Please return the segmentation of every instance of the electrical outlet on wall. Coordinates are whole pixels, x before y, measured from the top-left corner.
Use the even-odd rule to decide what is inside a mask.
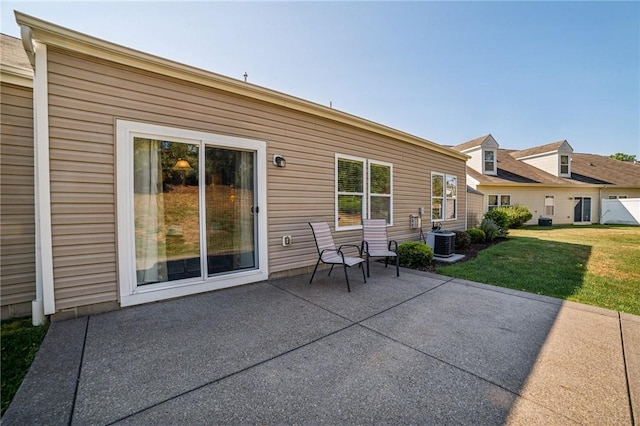
[[[287,235],[282,237],[282,245],[285,246],[289,246],[292,244],[292,240],[291,236]]]

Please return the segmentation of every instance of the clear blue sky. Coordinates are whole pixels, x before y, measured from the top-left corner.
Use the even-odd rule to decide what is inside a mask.
[[[618,152],[640,155],[640,2],[203,2],[154,1],[144,2],[38,2],[1,1],[1,32],[18,37],[13,9],[118,44],[240,79],[246,70],[250,82],[328,106],[331,101],[334,108],[440,143],[452,146],[491,132],[502,148],[521,149],[566,139],[576,151],[607,155]]]

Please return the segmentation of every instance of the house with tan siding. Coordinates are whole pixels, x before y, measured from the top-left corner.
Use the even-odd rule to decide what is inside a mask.
[[[35,129],[35,214],[36,274],[34,311],[39,305],[42,314],[69,317],[261,281],[272,277],[310,272],[318,256],[308,222],[329,222],[337,244],[360,242],[362,218],[385,218],[390,237],[400,242],[418,239],[420,230],[411,227],[411,217],[423,212],[423,227],[439,221],[444,229],[466,229],[466,155],[427,140],[331,108],[245,82],[127,48],[16,12],[25,53],[36,73],[33,82]]]
[[[483,193],[483,213],[494,207],[519,204],[526,206],[534,214],[529,224],[536,224],[541,217],[551,219],[553,224],[576,224],[607,223],[607,211],[602,208],[603,200],[616,199],[638,200],[628,202],[635,205],[640,203],[640,164],[621,161],[598,155],[575,153],[569,143],[565,140],[523,150],[502,149],[491,134],[458,145],[452,148],[470,156],[467,173],[468,185]],[[632,218],[630,223],[639,224]]]
[[[36,287],[35,240],[36,224],[34,216],[34,173],[33,116],[33,71],[19,39],[2,35],[0,39],[0,211],[1,218],[0,223],[0,299],[2,306],[2,318],[28,315],[31,311],[31,303],[36,297]]]

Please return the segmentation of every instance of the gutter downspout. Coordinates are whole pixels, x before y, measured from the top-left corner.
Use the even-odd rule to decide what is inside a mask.
[[[34,185],[36,268],[36,299],[32,301],[32,325],[40,325],[44,323],[46,315],[55,313],[55,303],[53,285],[52,229],[51,224],[49,148],[48,119],[47,49],[45,45],[33,41],[31,27],[21,26],[21,37],[23,46],[34,70],[33,98],[34,134]]]
[[[467,186],[468,188],[467,175],[467,163],[465,160],[465,183],[464,187],[465,199],[465,230],[468,230],[468,193]]]
[[[602,224],[602,190],[607,188],[607,185],[603,185],[603,186],[599,188],[598,208],[599,209],[598,216],[598,223],[601,224]]]

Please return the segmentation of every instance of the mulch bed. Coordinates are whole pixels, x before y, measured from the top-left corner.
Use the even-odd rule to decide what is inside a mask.
[[[460,263],[468,261],[473,259],[477,257],[478,253],[483,250],[496,244],[506,241],[506,238],[497,238],[492,241],[487,243],[477,244],[471,244],[468,248],[464,249],[455,249],[455,254],[463,254],[465,258],[455,263]],[[429,267],[416,268],[421,271],[430,272],[436,273],[439,267],[449,265],[449,263],[441,262],[440,263],[435,257],[432,263]]]

